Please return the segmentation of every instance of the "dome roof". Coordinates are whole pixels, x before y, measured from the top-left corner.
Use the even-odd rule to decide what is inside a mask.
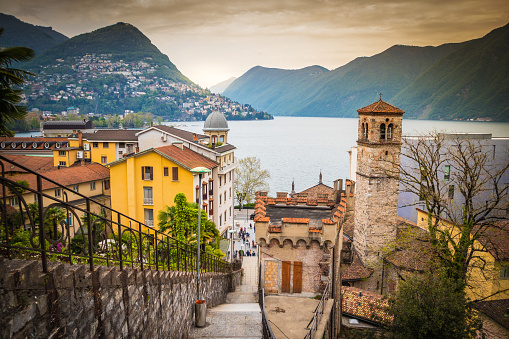
[[[229,130],[227,121],[223,114],[222,113],[218,111],[213,111],[206,119],[204,125],[203,131],[227,131]]]

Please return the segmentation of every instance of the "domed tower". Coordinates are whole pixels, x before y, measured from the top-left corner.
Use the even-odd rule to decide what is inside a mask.
[[[215,111],[207,117],[205,121],[203,130],[204,134],[210,137],[210,142],[216,145],[219,141],[222,145],[227,143],[227,135],[229,130],[227,121],[223,114],[219,111]]]
[[[404,111],[385,102],[381,99],[370,105],[357,110],[359,117],[358,124],[356,190],[355,207],[354,247],[364,266],[374,269],[373,279],[376,285],[377,275],[377,270],[382,266],[382,247],[391,244],[396,235],[396,225],[398,205],[398,196],[399,180],[389,175],[388,171],[396,169],[400,162],[402,127],[402,120]]]

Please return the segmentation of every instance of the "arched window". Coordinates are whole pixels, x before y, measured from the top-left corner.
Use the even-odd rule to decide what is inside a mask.
[[[392,123],[388,125],[387,132],[387,138],[388,140],[392,140],[393,134],[393,125]]]
[[[368,125],[366,122],[364,129],[364,137],[367,141],[369,133],[368,132]]]
[[[382,123],[380,126],[380,138],[381,140],[385,140],[386,138],[386,127],[385,123]]]

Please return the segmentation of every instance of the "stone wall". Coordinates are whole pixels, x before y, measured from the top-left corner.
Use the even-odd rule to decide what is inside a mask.
[[[0,338],[7,338],[119,338],[174,338],[185,337],[194,323],[194,303],[197,291],[195,272],[184,272],[145,270],[126,268],[122,271],[117,267],[98,266],[92,273],[87,266],[50,263],[47,275],[42,273],[41,264],[36,261],[8,260],[0,257]],[[206,273],[201,275],[201,298],[206,300],[208,308],[225,302],[230,285],[230,274]],[[240,283],[240,270],[234,273],[233,283]]]

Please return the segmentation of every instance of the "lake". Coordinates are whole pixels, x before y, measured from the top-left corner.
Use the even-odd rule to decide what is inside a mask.
[[[228,137],[229,142],[237,147],[235,153],[237,158],[255,156],[261,159],[262,168],[270,170],[271,176],[269,182],[271,195],[275,196],[275,192],[291,192],[292,180],[295,180],[295,191],[301,191],[317,184],[319,179],[319,173],[322,172],[324,184],[332,186],[335,179],[347,179],[349,174],[349,156],[347,152],[351,147],[356,145],[358,118],[277,117],[273,120],[257,121],[228,121],[230,131]],[[403,135],[415,135],[430,131],[491,133],[495,137],[509,137],[509,123],[446,121],[420,120],[403,120]],[[202,133],[203,122],[191,122],[187,123],[174,123],[174,126],[195,133]]]
[[[332,186],[335,179],[348,179],[349,167],[349,156],[347,152],[352,146],[356,145],[357,135],[357,118],[326,118],[304,117],[275,117],[275,120],[253,121],[229,121],[230,132],[228,138],[229,142],[237,147],[235,154],[237,158],[255,156],[261,159],[262,167],[270,171],[271,177],[269,182],[271,195],[275,195],[275,191],[290,192],[292,180],[295,180],[295,191],[301,191],[317,184],[319,179],[319,173],[322,172],[324,184]],[[509,137],[509,123],[477,122],[447,121],[419,120],[403,120],[403,134],[408,135],[415,135],[436,129],[447,132],[464,132],[491,133],[495,137]],[[196,133],[202,133],[203,122],[174,122],[173,126]],[[35,135],[35,133],[22,133],[15,136],[24,136]]]

